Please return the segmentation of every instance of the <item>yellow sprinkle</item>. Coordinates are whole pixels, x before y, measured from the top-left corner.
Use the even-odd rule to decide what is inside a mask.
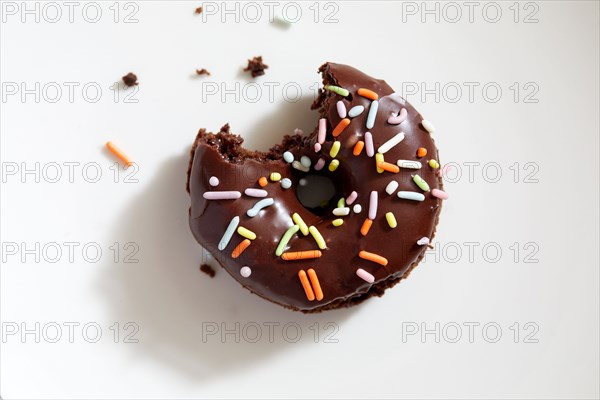
[[[436,169],[440,167],[439,163],[434,159],[430,159],[428,163],[431,168]]]
[[[274,182],[282,180],[281,179],[281,174],[276,172],[274,172],[270,174],[270,177],[271,181],[275,181]]]
[[[246,238],[252,240],[256,239],[256,234],[245,227],[239,226],[237,230],[237,233]]]
[[[392,212],[388,212],[385,214],[388,224],[392,229],[397,227],[397,222],[395,217],[393,213]]]
[[[309,226],[309,231],[315,240],[317,244],[320,249],[326,249],[326,245],[325,241],[320,233],[315,226]]]
[[[335,171],[338,168],[339,164],[339,160],[335,159],[333,160],[332,160],[328,168],[331,172]]]
[[[307,235],[309,234],[309,228],[300,216],[299,214],[295,213],[292,216],[292,221],[293,219],[294,223],[298,225],[302,234],[306,236]]]
[[[329,153],[332,158],[335,158],[337,155],[341,147],[341,142],[339,141],[335,141],[332,146]]]
[[[381,168],[377,166],[380,162],[384,162],[384,155],[381,153],[376,153],[375,157],[375,161],[377,172],[380,173],[384,172],[384,169]]]
[[[338,227],[342,225],[344,221],[342,220],[344,219],[339,218],[334,220],[333,219],[332,224],[333,226]]]

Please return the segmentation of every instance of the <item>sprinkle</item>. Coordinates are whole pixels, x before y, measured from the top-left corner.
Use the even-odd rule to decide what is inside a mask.
[[[358,156],[362,151],[365,145],[365,142],[361,140],[359,140],[355,145],[353,149],[353,155]]]
[[[333,219],[332,224],[333,226],[338,227],[342,225],[344,221],[342,220],[344,219],[339,218],[334,220]]]
[[[281,256],[285,248],[291,239],[293,235],[297,233],[299,229],[299,225],[293,225],[292,227],[288,228],[280,240],[276,248],[275,252],[276,256]]]
[[[294,156],[291,152],[287,151],[286,150],[283,154],[283,158],[285,162],[290,163],[292,163],[294,160]]]
[[[219,179],[215,176],[211,176],[209,180],[209,185],[214,187],[219,185]]]
[[[249,239],[245,239],[240,243],[239,243],[233,251],[231,257],[235,259],[237,258],[250,246],[251,242]]]
[[[298,161],[293,161],[292,163],[292,167],[303,172],[309,172],[309,168],[304,166]]]
[[[242,277],[246,278],[250,276],[252,272],[251,268],[247,266],[243,266],[240,270],[240,273]]]
[[[374,276],[363,269],[360,268],[356,270],[356,275],[365,281],[369,283],[373,283],[375,279]]]
[[[405,134],[403,132],[399,132],[394,136],[383,144],[378,148],[378,152],[384,154],[397,145],[405,138]]]
[[[354,118],[358,116],[364,112],[364,106],[360,105],[359,105],[351,108],[348,112],[348,116],[352,118]]]
[[[398,160],[397,163],[398,166],[402,168],[415,169],[419,169],[422,167],[421,163],[417,161],[405,160]]]
[[[325,160],[322,158],[320,158],[317,162],[314,167],[314,169],[318,171],[322,169],[323,168],[325,164]]]
[[[349,215],[350,211],[350,208],[346,207],[339,207],[334,209],[333,209],[332,213],[336,216],[345,216]]]
[[[318,135],[317,139],[319,144],[323,144],[325,142],[326,136],[326,119],[322,117],[319,121]]]
[[[350,205],[356,200],[358,195],[356,191],[354,191],[347,197],[346,202],[349,206]]]
[[[367,118],[366,124],[366,128],[368,129],[372,129],[374,125],[376,116],[378,109],[378,101],[374,100],[371,104]]]
[[[310,225],[309,230],[309,231],[317,243],[318,247],[321,249],[325,249],[326,245],[325,241],[320,233],[316,227]]]
[[[419,157],[423,157],[427,155],[427,149],[422,147],[419,147],[417,151],[417,156]]]
[[[251,240],[255,240],[257,236],[256,235],[254,232],[242,226],[239,226],[236,232],[245,238]]]
[[[422,125],[430,134],[435,132],[435,128],[432,123],[427,120],[423,119],[421,122]]]
[[[357,92],[360,96],[367,98],[371,100],[378,100],[379,96],[374,91],[364,88],[359,88]]]
[[[203,194],[204,198],[208,200],[224,200],[237,199],[241,197],[241,193],[238,191],[208,191]]]
[[[441,177],[446,176],[446,175],[451,169],[451,164],[445,164],[445,165],[441,167],[438,173],[439,176]]]
[[[268,193],[266,190],[253,188],[247,188],[246,190],[245,188],[244,194],[251,197],[265,197],[269,194]]]
[[[263,208],[270,206],[274,204],[274,199],[272,198],[267,198],[259,201],[250,209],[247,211],[247,215],[252,218],[256,216]]]
[[[314,144],[314,151],[317,153],[321,150],[322,146],[321,144],[317,142],[317,143]]]
[[[335,141],[332,146],[329,153],[332,158],[335,158],[338,154],[341,147],[341,142],[339,141]]]
[[[393,229],[397,227],[397,222],[395,217],[393,213],[391,212],[387,212],[385,215],[389,226]]]
[[[240,216],[235,216],[230,222],[223,235],[218,245],[218,249],[222,251],[226,248],[230,241],[238,225],[240,220]]]
[[[133,165],[132,161],[117,147],[111,142],[109,140],[106,144],[107,149],[118,158],[128,167],[132,165]]]
[[[373,220],[375,220],[377,212],[378,204],[378,195],[377,191],[372,191],[370,194],[370,201],[369,206],[368,217]]]
[[[304,135],[304,133],[302,129],[296,128],[294,130],[294,135],[298,135],[300,136]]]
[[[379,162],[376,166],[385,171],[386,171],[394,173],[399,173],[400,170],[398,166],[397,165],[386,162]]]
[[[362,225],[360,229],[360,233],[364,236],[366,236],[368,233],[372,225],[373,221],[372,219],[366,218]]]
[[[407,110],[404,108],[402,108],[399,114],[390,116],[387,121],[390,124],[396,125],[400,124],[406,120],[407,114]]]
[[[375,153],[374,151],[374,147],[372,135],[370,132],[366,132],[364,136],[365,142],[366,153],[368,157],[372,157]]]
[[[338,200],[337,205],[338,208],[345,207],[345,199],[343,197]]]
[[[385,190],[388,195],[392,195],[396,190],[398,188],[399,184],[397,181],[393,180],[389,182]]]
[[[276,182],[281,180],[281,174],[277,172],[274,172],[270,174],[270,180]]]
[[[315,296],[316,296],[316,300],[319,301],[323,299],[323,293],[316,273],[314,269],[313,270],[312,268],[307,271],[310,282],[314,290]]]
[[[415,192],[409,191],[399,191],[397,194],[398,197],[402,199],[412,200],[417,201],[424,201],[425,197],[422,193]]]
[[[384,162],[384,155],[380,153],[376,153],[375,157],[376,169],[378,173],[382,173],[384,170],[381,168],[379,166],[380,163]]]
[[[300,160],[301,165],[306,168],[308,168],[310,167],[312,163],[310,158],[306,156],[302,156]]]
[[[388,260],[385,258],[377,254],[368,252],[366,251],[360,251],[359,253],[359,257],[363,259],[377,263],[381,265],[385,266],[388,264]]]
[[[308,300],[311,301],[315,299],[315,296],[305,271],[301,269],[298,273],[299,278]]]
[[[439,163],[434,159],[430,159],[428,163],[431,168],[436,169],[440,167]]]
[[[336,104],[338,114],[340,118],[346,118],[347,113],[346,108],[343,102],[343,101],[339,100]]]
[[[417,241],[417,244],[421,246],[426,245],[428,245],[430,242],[429,238],[425,237],[423,237]]]
[[[302,234],[305,236],[309,234],[309,228],[298,213],[294,213],[293,215],[292,213],[292,219],[295,224],[297,224]]]
[[[335,93],[344,97],[346,97],[349,95],[349,91],[346,89],[342,88],[338,86],[330,85],[326,85],[324,88]]]
[[[359,214],[362,210],[362,206],[360,204],[356,204],[355,206],[354,204],[353,211],[354,213]]]
[[[419,188],[426,192],[430,190],[429,186],[425,180],[417,174],[412,176],[413,177],[413,181],[416,183]]]
[[[308,251],[286,252],[281,255],[281,259],[289,261],[318,258],[321,257],[322,253],[320,250],[306,250]]]
[[[333,137],[337,137],[343,132],[346,127],[350,124],[351,120],[347,118],[343,118],[334,129],[332,133]]]
[[[437,189],[433,189],[432,191],[432,195],[443,200],[447,200],[449,197],[447,193],[441,190]]]
[[[268,181],[266,177],[261,177],[260,179],[259,177],[258,183],[261,187],[265,187],[268,183]]]
[[[283,178],[280,183],[282,188],[285,189],[289,189],[292,185],[292,181],[288,178]]]
[[[331,161],[328,168],[331,172],[335,171],[337,169],[339,165],[339,160],[335,159]]]

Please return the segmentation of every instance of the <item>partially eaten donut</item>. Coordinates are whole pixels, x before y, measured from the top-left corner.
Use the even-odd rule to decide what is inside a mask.
[[[443,190],[437,149],[431,135],[434,127],[382,80],[372,78],[350,66],[328,63],[320,67],[324,85],[312,107],[320,111],[321,117],[310,135],[289,135],[267,152],[251,151],[242,147],[243,138],[231,133],[227,124],[217,134],[200,129],[192,147],[186,187],[191,196],[189,219],[193,235],[236,280],[253,293],[287,308],[308,313],[355,305],[374,295],[378,296],[407,276],[423,257],[436,229],[442,201],[448,197]]]

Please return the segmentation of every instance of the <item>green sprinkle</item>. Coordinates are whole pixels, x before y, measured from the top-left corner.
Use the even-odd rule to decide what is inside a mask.
[[[271,181],[275,181],[274,182],[282,180],[281,179],[281,174],[277,172],[274,172],[270,174],[270,177]]]
[[[251,240],[255,240],[257,236],[256,235],[255,233],[251,231],[244,227],[240,226],[237,230],[238,234],[239,234],[244,237]]]
[[[328,166],[329,171],[333,172],[334,171],[338,168],[339,164],[339,160],[335,159],[331,161],[329,167]]]
[[[277,247],[275,252],[276,256],[281,256],[284,251],[285,248],[294,234],[298,232],[300,226],[296,225],[291,226],[293,227],[288,228],[282,237]]]
[[[309,233],[309,229],[308,227],[301,217],[296,213],[295,212],[292,216],[293,221],[298,225],[300,230],[304,236],[308,235]]]
[[[387,212],[385,215],[387,221],[389,226],[393,229],[397,227],[397,222],[395,217],[393,213],[391,212]]]
[[[329,153],[332,158],[335,158],[337,155],[341,147],[341,142],[339,141],[335,141],[332,146]]]
[[[336,86],[331,85],[327,85],[326,84],[325,89],[333,92],[344,97],[346,97],[349,95],[349,91],[346,89]]]
[[[381,153],[376,153],[375,156],[376,169],[378,173],[383,173],[384,171],[383,169],[377,166],[380,162],[384,162],[384,155]]]
[[[317,244],[320,249],[326,249],[326,244],[324,239],[316,227],[310,225],[309,230],[309,231],[315,240]]]
[[[418,175],[413,175],[413,180],[417,185],[419,188],[426,192],[430,190],[430,188],[426,181]]]
[[[430,159],[428,163],[431,168],[436,169],[440,167],[439,163],[434,159]]]
[[[343,197],[339,199],[337,203],[337,208],[341,208],[345,207],[345,200]]]
[[[339,218],[334,220],[333,219],[332,224],[333,226],[338,227],[342,225],[344,221],[342,220],[344,219]]]

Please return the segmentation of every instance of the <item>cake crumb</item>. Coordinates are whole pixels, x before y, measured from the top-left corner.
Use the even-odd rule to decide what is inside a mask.
[[[201,6],[195,9],[195,14],[201,14],[202,12],[202,8]]]
[[[196,74],[199,75],[206,75],[210,76],[212,74],[209,71],[203,68],[201,69],[196,69]]]
[[[267,69],[269,65],[264,64],[262,58],[262,56],[258,56],[248,60],[248,64],[244,71],[250,71],[251,74],[253,78],[259,76],[264,75],[265,73],[265,69]]]
[[[216,272],[210,265],[206,264],[201,264],[200,269],[200,271],[208,275],[209,275],[210,278],[213,278],[215,276]]]
[[[125,85],[129,87],[133,86],[138,85],[137,78],[137,76],[131,72],[126,75],[122,77],[122,79]]]

